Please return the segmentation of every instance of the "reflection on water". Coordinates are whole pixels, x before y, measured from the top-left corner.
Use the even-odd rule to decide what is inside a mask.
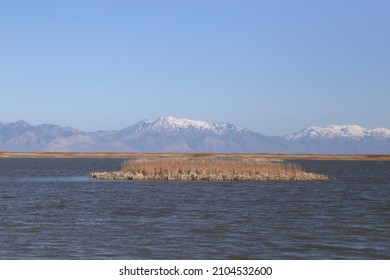
[[[85,177],[88,172],[119,169],[122,159],[0,159],[0,259],[234,259],[238,258],[265,259],[390,259],[390,162],[306,161],[300,162],[306,170],[325,174],[336,179],[323,182],[166,182],[96,181]]]

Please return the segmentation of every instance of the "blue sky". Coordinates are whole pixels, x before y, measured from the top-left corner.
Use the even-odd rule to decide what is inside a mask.
[[[146,118],[151,119],[169,115],[198,120],[233,123],[269,135],[284,135],[311,125],[342,124],[358,124],[369,128],[390,126],[390,1],[264,1],[260,0],[220,1],[168,1],[121,1],[117,0],[105,1],[22,1],[0,1],[0,121],[7,122],[23,119],[33,124],[48,122],[90,131],[102,129],[120,129]]]

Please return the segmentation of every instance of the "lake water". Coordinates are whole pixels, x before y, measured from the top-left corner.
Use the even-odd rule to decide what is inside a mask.
[[[299,161],[305,170],[322,173],[336,179],[323,182],[173,182],[101,181],[85,178],[89,172],[119,169],[123,159],[13,159],[1,158],[0,163],[0,259],[237,259],[241,258],[256,259],[390,259],[390,161]]]

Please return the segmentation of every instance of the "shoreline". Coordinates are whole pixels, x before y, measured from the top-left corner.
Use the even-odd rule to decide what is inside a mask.
[[[0,152],[0,158],[181,158],[185,159],[189,158],[210,159],[255,159],[267,161],[301,160],[347,160],[390,161],[390,154],[278,154],[256,153],[142,153],[124,152],[126,153],[118,152]]]

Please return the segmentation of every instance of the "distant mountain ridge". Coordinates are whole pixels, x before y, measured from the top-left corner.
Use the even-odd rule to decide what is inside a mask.
[[[215,123],[171,117],[162,117],[154,120],[144,120],[121,130],[85,132],[73,128],[50,124],[32,125],[24,121],[5,123],[0,122],[0,151],[36,152],[41,151],[76,152],[210,152],[274,153],[367,153],[390,154],[390,130],[385,128],[368,129],[355,125],[331,125],[324,127],[313,126],[282,137],[268,136],[228,123]]]
[[[325,127],[320,127],[314,126],[304,129],[296,133],[291,134],[285,137],[290,140],[292,139],[296,140],[298,139],[307,137],[312,138],[360,138],[371,137],[375,139],[385,139],[390,137],[390,130],[385,128],[367,129],[357,125],[329,125]]]
[[[390,130],[385,128],[367,129],[357,125],[329,125],[325,127],[313,126],[288,135],[283,138],[290,144],[290,149],[297,153],[341,153],[350,154],[355,153],[390,154]]]

